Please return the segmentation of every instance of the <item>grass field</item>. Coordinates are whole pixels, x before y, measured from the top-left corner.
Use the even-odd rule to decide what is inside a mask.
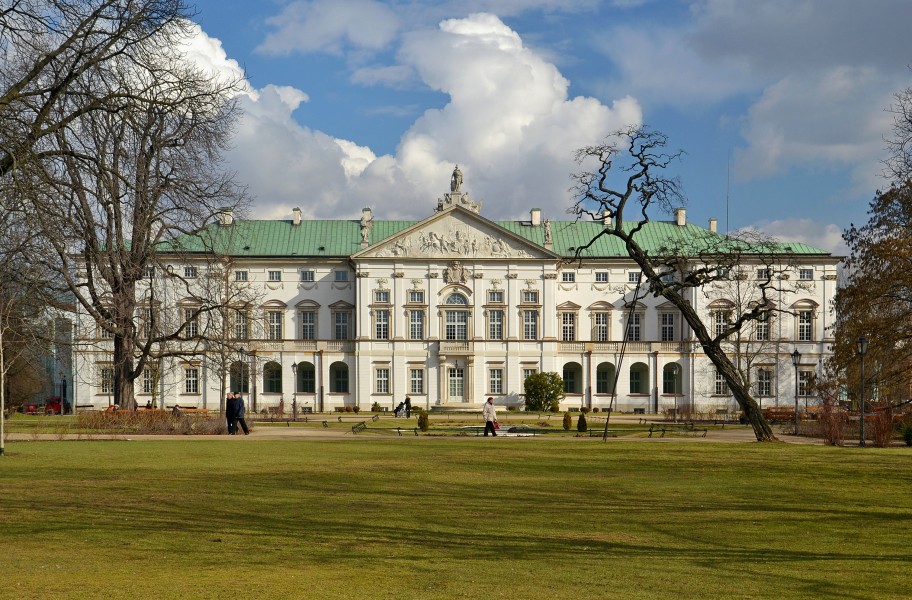
[[[226,438],[180,441],[36,441],[9,443],[0,463],[0,545],[3,563],[0,598],[705,598],[903,598],[912,595],[908,572],[912,562],[912,450],[752,444],[602,442],[588,439],[371,438],[304,441],[233,440]]]

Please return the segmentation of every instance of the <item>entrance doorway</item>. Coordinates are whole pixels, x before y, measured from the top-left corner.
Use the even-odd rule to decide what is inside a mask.
[[[464,369],[459,367],[452,367],[448,369],[448,379],[449,389],[448,400],[451,402],[464,402]]]

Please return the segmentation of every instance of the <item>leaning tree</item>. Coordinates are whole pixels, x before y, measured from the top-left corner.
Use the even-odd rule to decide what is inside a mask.
[[[683,190],[678,179],[666,175],[667,168],[682,156],[682,151],[666,152],[667,136],[649,128],[632,127],[617,132],[605,143],[580,149],[577,154],[577,161],[584,166],[596,164],[597,168],[574,174],[576,200],[570,211],[582,219],[611,220],[597,236],[576,250],[576,260],[584,260],[587,249],[603,236],[611,236],[621,241],[631,259],[640,267],[645,283],[642,293],[664,297],[679,310],[706,356],[724,379],[759,441],[777,440],[752,395],[749,380],[730,356],[733,341],[745,328],[754,329],[784,309],[773,300],[781,293],[795,290],[784,275],[794,268],[792,257],[783,245],[754,234],[722,235],[703,230],[656,241],[648,226],[655,212],[669,213],[684,202]],[[746,264],[757,265],[763,275],[754,281],[750,300],[735,310],[720,311],[708,327],[691,299],[695,293],[702,293],[746,276],[743,270]]]

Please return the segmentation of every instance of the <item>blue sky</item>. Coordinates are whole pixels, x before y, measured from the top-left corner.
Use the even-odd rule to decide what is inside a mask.
[[[894,93],[911,85],[912,45],[905,30],[912,19],[912,2],[901,0],[678,1],[670,0],[443,0],[439,2],[350,0],[196,0],[200,33],[193,47],[198,59],[222,70],[244,73],[249,92],[241,98],[242,114],[228,161],[253,195],[252,217],[287,218],[296,205],[310,218],[358,218],[362,207],[371,207],[378,218],[425,218],[445,191],[455,162],[465,174],[464,191],[484,202],[483,215],[495,219],[525,218],[534,206],[553,219],[568,218],[573,151],[629,124],[644,124],[669,134],[671,147],[687,152],[673,173],[681,177],[688,199],[688,220],[701,224],[716,216],[722,229],[750,228],[844,253],[839,233],[852,222],[862,222],[874,190],[889,185],[880,176]]]

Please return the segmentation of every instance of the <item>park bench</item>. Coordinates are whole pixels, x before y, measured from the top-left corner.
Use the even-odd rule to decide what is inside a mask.
[[[351,427],[353,435],[366,432],[387,433],[395,433],[401,437],[404,432],[414,432],[415,437],[419,435],[419,430],[417,427],[413,428],[391,427],[388,428],[384,427],[368,427],[366,421],[360,422]]]
[[[795,412],[793,408],[785,407],[774,407],[772,408],[766,408],[761,411],[765,419],[769,422],[790,422],[795,420]]]
[[[661,434],[657,437],[665,438],[666,433],[679,434],[689,434],[695,437],[706,437],[708,430],[705,428],[697,428],[691,423],[687,423],[678,425],[666,424],[657,424],[653,423],[648,430],[649,435],[648,437],[652,438],[654,433]]]

